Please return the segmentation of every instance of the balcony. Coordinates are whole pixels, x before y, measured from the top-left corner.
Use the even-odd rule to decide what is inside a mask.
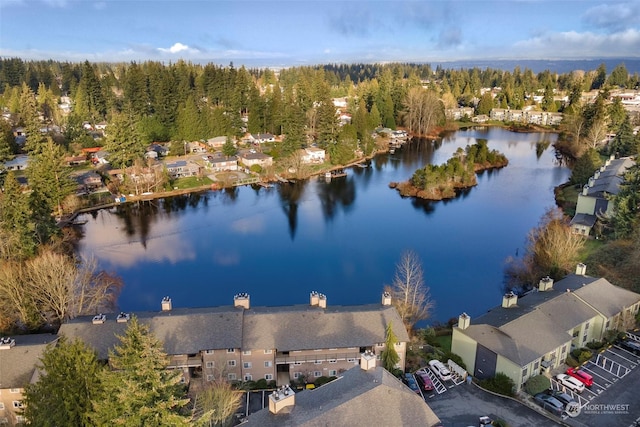
[[[296,355],[286,355],[281,353],[277,353],[276,358],[276,364],[280,365],[285,364],[292,364],[296,362],[301,363],[313,363],[317,361],[325,362],[334,361],[345,361],[348,359],[360,359],[360,352],[347,352],[345,353],[318,354]]]

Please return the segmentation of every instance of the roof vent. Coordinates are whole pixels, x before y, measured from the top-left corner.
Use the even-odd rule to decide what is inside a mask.
[[[92,319],[92,324],[101,324],[105,323],[106,319],[106,315],[102,314],[97,314],[99,315],[95,315]]]
[[[161,305],[162,311],[171,311],[172,309],[172,301],[170,297],[168,296],[164,296],[161,302]]]
[[[295,405],[295,392],[291,389],[289,385],[285,385],[273,391],[269,396],[269,411],[274,414],[277,414],[283,412],[289,412],[290,408]],[[285,411],[288,407],[289,410]]]
[[[4,350],[9,349],[15,346],[15,339],[13,339],[9,337],[3,337],[1,338],[0,339],[0,350]]]
[[[128,313],[122,312],[117,316],[117,323],[125,323],[130,319],[130,315]]]
[[[249,309],[250,307],[250,298],[248,293],[239,293],[234,296],[234,307],[239,307],[245,309]]]

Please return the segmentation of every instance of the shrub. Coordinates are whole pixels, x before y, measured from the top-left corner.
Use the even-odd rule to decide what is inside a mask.
[[[532,377],[527,380],[524,386],[525,391],[532,396],[544,391],[551,387],[551,383],[549,378],[543,375],[537,375]]]
[[[466,366],[464,362],[460,356],[456,354],[449,351],[450,352],[445,352],[441,359],[446,365],[449,359],[451,360],[461,367],[466,370]]]
[[[480,386],[488,390],[502,395],[509,396],[514,396],[514,391],[515,385],[513,381],[506,374],[502,373],[498,373],[492,378],[481,380],[479,383]]]
[[[261,173],[263,169],[262,168],[260,165],[255,164],[250,167],[250,171],[256,173]]]
[[[258,380],[255,383],[255,389],[267,389],[267,380],[263,378]]]
[[[565,363],[569,366],[574,368],[579,366],[580,364],[573,356],[569,355],[566,359]]]
[[[317,378],[315,382],[314,383],[316,387],[319,387],[323,385],[336,379],[338,377],[334,376],[328,377],[324,376],[320,376],[322,377]]]
[[[492,425],[498,427],[509,427],[509,425],[506,421],[501,419],[497,419],[492,422]]]
[[[577,361],[581,364],[589,360],[593,356],[593,352],[590,349],[586,348],[581,348],[578,357]]]
[[[597,350],[601,349],[604,345],[604,343],[599,341],[595,341],[595,340],[586,344],[588,348],[593,350]]]

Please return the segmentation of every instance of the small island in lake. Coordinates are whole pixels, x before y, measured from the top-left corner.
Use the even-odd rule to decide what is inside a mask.
[[[459,148],[449,160],[444,165],[429,165],[415,171],[409,181],[397,183],[393,182],[388,185],[392,188],[396,188],[402,196],[416,197],[429,200],[440,200],[454,198],[458,190],[469,188],[477,185],[476,173],[489,169],[502,168],[508,164],[508,159],[501,153],[495,150],[489,150],[486,140],[480,139],[477,143],[466,147],[465,149]]]

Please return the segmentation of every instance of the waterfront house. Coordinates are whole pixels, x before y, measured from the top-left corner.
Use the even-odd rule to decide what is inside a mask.
[[[302,149],[298,150],[299,156],[300,156],[300,160],[302,164],[320,164],[324,162],[326,154],[324,149],[322,149],[315,147],[309,147]]]
[[[239,162],[243,164],[245,167],[249,168],[254,165],[258,165],[264,168],[273,165],[273,157],[270,156],[263,153],[257,152],[254,150],[249,150],[240,153],[239,158]]]
[[[571,222],[572,229],[578,234],[589,235],[596,222],[598,217],[611,217],[613,214],[613,205],[612,197],[618,194],[625,172],[636,163],[632,158],[628,157],[616,159],[612,155],[594,174],[583,187],[581,192],[578,196],[575,215]]]
[[[200,166],[191,161],[179,160],[178,161],[170,162],[166,163],[165,166],[169,175],[172,179],[187,177],[197,176],[200,171]]]
[[[270,394],[268,407],[249,416],[243,426],[279,427],[292,426],[337,426],[346,425],[419,426],[432,427],[441,425],[439,419],[423,399],[386,370],[376,364],[375,356],[364,352],[359,358],[361,366],[355,366],[340,374],[337,379],[318,388],[297,393],[287,386],[278,389]]]
[[[556,283],[550,278],[543,278],[535,289],[522,296],[511,293],[504,294],[502,304],[474,319],[463,312],[453,330],[451,351],[461,356],[469,372],[479,379],[489,378],[500,372],[512,378],[518,391],[529,377],[549,372],[563,364],[571,350],[583,347],[589,342],[602,340],[608,330],[626,330],[634,320],[640,306],[640,294],[615,286],[605,279],[587,276],[585,264],[578,264],[575,273],[567,276]]]
[[[182,370],[184,381],[212,381],[221,377],[231,381],[256,381],[260,379],[285,384],[304,378],[311,382],[322,376],[335,376],[357,365],[362,352],[369,350],[379,357],[384,347],[386,328],[390,322],[399,341],[394,345],[400,357],[398,369],[404,369],[408,336],[403,324],[388,295],[383,295],[382,303],[357,306],[328,306],[326,296],[312,291],[309,304],[279,307],[251,307],[249,294],[236,294],[233,306],[174,309],[169,297],[162,299],[162,311],[135,313],[140,322],[148,324],[152,333],[164,343],[164,349],[170,357],[169,368]],[[71,339],[77,338],[83,340],[97,351],[99,359],[108,360],[109,352],[118,342],[117,335],[123,335],[130,313],[78,317],[67,321],[61,327],[59,333]]]
[[[458,108],[451,108],[445,110],[445,115],[448,120],[460,120],[466,117],[466,118],[470,119],[474,117],[474,109],[471,107],[462,107]]]
[[[207,156],[205,160],[205,168],[206,168],[214,172],[230,171],[234,171],[238,170],[238,160],[236,156],[223,156],[218,153],[217,155]]]
[[[23,406],[23,394],[26,386],[37,381],[39,374],[37,367],[48,344],[52,343],[57,340],[57,336],[50,334],[35,334],[31,335],[20,335],[13,337],[4,337],[0,339],[0,424],[17,425],[26,421],[21,414]]]

